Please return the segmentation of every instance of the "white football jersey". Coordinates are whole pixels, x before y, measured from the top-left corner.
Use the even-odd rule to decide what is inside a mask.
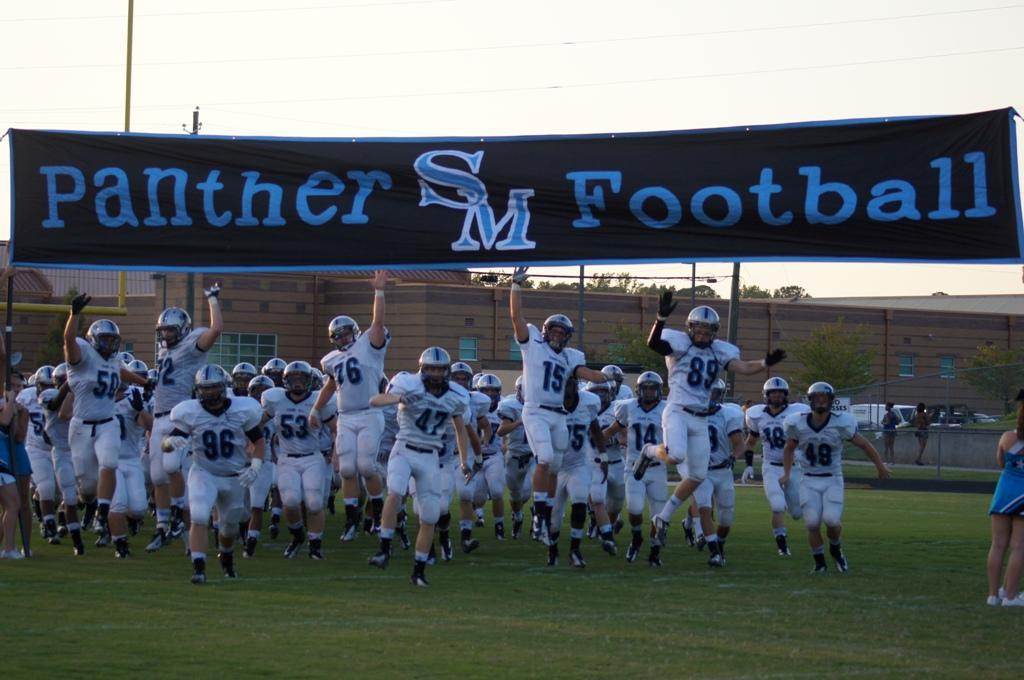
[[[474,391],[468,391],[466,408],[462,414],[463,421],[467,427],[476,428],[479,436],[477,425],[478,419],[486,416],[490,407],[490,399],[481,393]],[[451,420],[449,420],[442,440],[445,446],[441,452],[442,456],[456,453],[456,443],[454,426]],[[482,449],[485,442],[481,441]]]
[[[160,414],[168,412],[179,403],[192,398],[196,372],[207,363],[208,354],[198,347],[198,341],[207,328],[196,328],[171,348],[161,347],[157,355],[157,366],[159,374],[153,396],[155,413]]]
[[[217,413],[212,413],[204,408],[198,400],[188,400],[180,403],[172,409],[170,416],[174,428],[190,435],[194,463],[214,475],[225,476],[237,474],[247,466],[249,460],[246,450],[249,443],[247,433],[260,425],[264,413],[258,401],[248,397],[232,397],[225,401],[225,407]]]
[[[501,423],[501,418],[496,405],[494,410],[488,409],[484,415],[487,418],[491,428],[491,434],[488,441],[481,440],[481,444],[482,454],[487,457],[496,454],[501,454],[501,449],[502,439],[497,436],[497,430]],[[490,400],[488,397],[488,407],[491,407]]]
[[[619,462],[622,458],[622,448],[621,444],[623,433],[618,433],[605,441],[605,445],[606,449],[605,453],[609,462]],[[614,421],[616,423],[614,402],[604,410],[600,412],[598,418],[602,430],[607,429]]]
[[[453,416],[463,416],[469,405],[469,395],[461,386],[450,382],[447,390],[439,396],[427,391],[418,373],[400,373],[393,378],[388,387],[388,393],[401,395],[412,394],[422,395],[419,400],[411,404],[399,404],[398,417],[398,440],[421,448],[430,448],[440,453],[445,441],[444,437],[447,427]]]
[[[121,449],[119,460],[139,460],[145,445],[145,428],[137,423],[139,413],[131,407],[131,392],[138,388],[129,388],[129,393],[123,398],[117,401],[115,405],[115,414],[121,429]],[[144,405],[144,410],[151,408],[152,402]]]
[[[566,423],[569,434],[569,445],[565,452],[562,463],[562,469],[571,468],[586,464],[595,455],[590,439],[590,427],[592,422],[598,419],[600,404],[600,398],[596,395],[584,390],[579,393],[579,401],[575,409],[567,414]]]
[[[725,403],[714,413],[707,416],[708,429],[710,442],[710,465],[716,465],[725,462],[732,452],[732,444],[730,440],[731,435],[738,432],[743,433],[744,414],[741,407],[732,403]]]
[[[762,440],[762,452],[764,459],[769,462],[782,463],[786,438],[785,422],[788,417],[794,414],[807,413],[811,410],[806,404],[798,403],[789,403],[782,411],[775,415],[770,413],[766,404],[751,405],[746,412],[745,420],[747,428],[750,432],[757,435]]]
[[[278,456],[299,456],[320,452],[320,428],[314,429],[308,422],[308,416],[320,391],[312,391],[303,399],[298,402],[293,401],[286,389],[275,387],[264,391],[261,396],[262,408],[274,424],[278,439]],[[323,419],[322,411],[319,415]]]
[[[524,455],[532,452],[526,437],[525,428],[521,424],[506,435],[508,443],[508,450],[510,455]],[[521,421],[523,405],[516,396],[512,394],[502,399],[498,407],[498,413],[501,419],[511,422]]]
[[[629,465],[638,457],[646,444],[661,444],[663,440],[662,429],[662,414],[666,406],[665,400],[660,400],[651,410],[645,410],[637,399],[619,401],[613,404],[616,421],[626,429],[626,457]]]
[[[567,380],[575,379],[574,374],[576,367],[585,364],[584,354],[576,349],[566,347],[560,352],[556,352],[543,339],[541,331],[532,324],[528,324],[530,338],[524,343],[519,343],[523,365],[523,377],[522,390],[526,406],[535,408],[539,406],[562,408],[564,404],[565,386]]]
[[[830,473],[836,476],[842,476],[842,454],[844,443],[857,434],[857,422],[854,416],[848,413],[838,414],[829,411],[827,420],[821,428],[816,428],[811,424],[812,413],[795,413],[786,419],[785,428],[787,439],[797,440],[795,456],[805,474]]]
[[[386,351],[391,339],[389,332],[385,329],[385,344],[380,348],[373,347],[368,333],[362,333],[348,349],[342,351],[336,349],[325,355],[321,361],[321,366],[324,373],[333,378],[336,384],[336,396],[338,413],[342,413],[367,410],[370,398],[379,393],[379,387],[384,375],[384,363]]]
[[[70,452],[69,435],[70,422],[59,418],[59,410],[50,410],[47,405],[58,396],[59,390],[55,388],[51,388],[44,391],[39,397],[39,402],[43,406],[44,420],[44,430],[53,448],[59,452]]]
[[[74,417],[88,421],[97,421],[112,418],[114,414],[114,400],[120,381],[120,371],[122,363],[116,354],[106,360],[86,341],[81,338],[75,338],[82,357],[80,361],[68,367],[68,381],[74,394],[73,411]]]
[[[50,451],[50,443],[45,432],[45,410],[39,401],[36,386],[25,386],[15,400],[27,410],[29,417],[29,424],[25,443],[28,448],[44,451]]]
[[[668,398],[670,403],[701,410],[705,409],[709,403],[711,387],[721,371],[726,369],[730,361],[739,358],[739,349],[730,343],[716,339],[706,349],[694,346],[688,334],[670,329],[663,329],[661,337],[672,347],[672,354],[665,357],[668,374],[668,383],[670,390]]]

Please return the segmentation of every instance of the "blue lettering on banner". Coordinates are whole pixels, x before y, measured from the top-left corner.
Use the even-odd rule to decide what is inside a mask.
[[[59,216],[58,212],[59,204],[80,201],[85,193],[85,183],[83,174],[79,169],[72,166],[41,166],[39,172],[46,177],[48,204],[48,217],[42,223],[42,228],[63,228],[65,223]],[[70,178],[73,184],[71,192],[62,192],[58,190],[58,175],[63,175]]]
[[[581,216],[572,222],[572,226],[578,228],[588,228],[600,226],[600,220],[594,217],[592,209],[606,210],[604,190],[597,182],[607,182],[611,193],[619,193],[622,181],[622,173],[617,171],[584,171],[567,173],[566,178],[574,182],[574,195]],[[591,192],[587,194],[588,182],[594,182]]]
[[[115,181],[112,186],[105,187],[98,191],[95,200],[95,208],[98,220],[102,226],[114,228],[126,225],[136,227],[140,224],[134,213],[130,197],[129,182],[127,175],[121,168],[112,167],[101,169],[94,174],[94,183],[96,187],[102,187],[107,178],[111,178]],[[111,215],[108,209],[109,202],[114,199],[118,200],[119,214]]]
[[[414,161],[414,167],[420,178],[421,198],[419,206],[440,205],[465,212],[463,227],[460,238],[451,244],[452,251],[476,251],[482,249],[514,250],[533,249],[537,243],[526,238],[530,215],[527,202],[535,193],[533,189],[510,189],[506,214],[496,223],[494,213],[487,200],[488,196],[486,185],[475,175],[480,169],[484,151],[471,154],[455,150],[438,150],[422,154]],[[437,164],[434,159],[449,157],[464,161],[471,172],[450,168]],[[466,201],[457,201],[440,195],[430,184],[453,189]],[[507,228],[509,233],[505,239],[497,243],[497,237]],[[477,224],[478,240],[472,236],[473,226]]]
[[[203,205],[205,221],[212,226],[221,227],[228,225],[232,219],[232,211],[227,211],[221,213],[217,213],[214,202],[214,194],[218,191],[224,188],[224,184],[218,181],[220,174],[220,170],[211,170],[204,182],[197,183],[196,187],[202,192],[203,198]]]
[[[142,221],[145,226],[166,226],[168,222],[161,214],[158,194],[160,182],[165,178],[173,178],[173,198],[175,215],[170,220],[171,226],[190,226],[193,220],[188,216],[185,206],[185,189],[188,179],[187,173],[183,170],[176,168],[167,169],[147,168],[142,172],[149,177],[148,192],[150,215]]]

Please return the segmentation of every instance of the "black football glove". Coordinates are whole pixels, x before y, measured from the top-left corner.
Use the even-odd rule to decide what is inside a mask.
[[[85,293],[81,293],[71,300],[71,310],[73,315],[77,315],[91,302],[91,297]]]
[[[787,357],[785,350],[780,349],[776,349],[766,354],[764,361],[766,367],[769,367],[779,363]]]
[[[673,294],[671,290],[664,290],[659,299],[659,307],[658,316],[663,318],[669,316],[675,309],[679,302],[673,302],[672,299]]]

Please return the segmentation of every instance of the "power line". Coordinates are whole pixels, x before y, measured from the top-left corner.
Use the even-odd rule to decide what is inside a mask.
[[[587,39],[481,46],[432,48],[428,49],[342,53],[330,55],[307,55],[268,57],[247,57],[243,58],[139,62],[135,66],[142,67],[279,62],[430,55],[560,47],[571,47],[628,42],[640,42],[671,39],[677,39],[822,28],[826,27],[900,21],[984,12],[993,12],[1024,8],[1021,4],[997,7],[957,10],[885,17],[878,17],[797,24],[789,24],[760,27],[722,29],[718,30]],[[15,66],[0,66],[0,71],[105,68],[121,68],[123,63],[82,64],[70,64]]]
[[[384,100],[432,97],[495,94],[518,92],[618,86],[707,79],[764,75],[901,63],[926,60],[1003,53],[1024,50],[1024,46],[1007,47],[868,60],[738,71],[657,77],[642,79],[599,81],[580,83],[537,85],[516,87],[405,93],[296,99],[232,101],[228,102],[212,102],[214,106],[259,105]],[[98,107],[57,107],[38,109],[14,108],[0,109],[4,113],[30,111],[37,112],[90,111],[115,110],[117,106]],[[181,104],[136,105],[135,110],[179,108]]]

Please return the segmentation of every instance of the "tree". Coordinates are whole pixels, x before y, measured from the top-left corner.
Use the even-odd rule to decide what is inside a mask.
[[[67,320],[67,315],[55,314],[48,325],[45,337],[35,354],[35,366],[49,365],[54,366],[64,361],[63,344],[64,327]],[[85,315],[80,315],[78,319],[78,335],[82,337],[90,325]],[[63,303],[70,306],[71,300],[79,294],[76,288],[70,288],[64,296]]]
[[[603,360],[616,364],[635,364],[641,366],[644,371],[654,371],[660,374],[667,382],[667,374],[664,358],[650,349],[647,345],[648,330],[643,329],[632,326],[619,325],[613,330],[609,351]]]
[[[874,381],[871,367],[874,357],[874,352],[862,348],[865,335],[862,327],[848,328],[841,317],[835,323],[823,325],[813,331],[809,339],[794,343],[792,355],[803,366],[792,372],[792,388],[801,392],[814,382],[827,381],[837,392],[866,385]]]
[[[994,346],[977,346],[977,353],[968,362],[968,370],[963,372],[964,379],[980,393],[1003,402],[1004,413],[1008,413],[1013,400],[1024,381],[1024,364],[1020,353]]]
[[[767,290],[756,285],[745,285],[741,286],[739,295],[741,299],[768,299],[772,297],[771,293]]]
[[[788,285],[775,289],[772,294],[772,297],[776,299],[789,299],[810,298],[810,296],[803,287],[796,285]]]

